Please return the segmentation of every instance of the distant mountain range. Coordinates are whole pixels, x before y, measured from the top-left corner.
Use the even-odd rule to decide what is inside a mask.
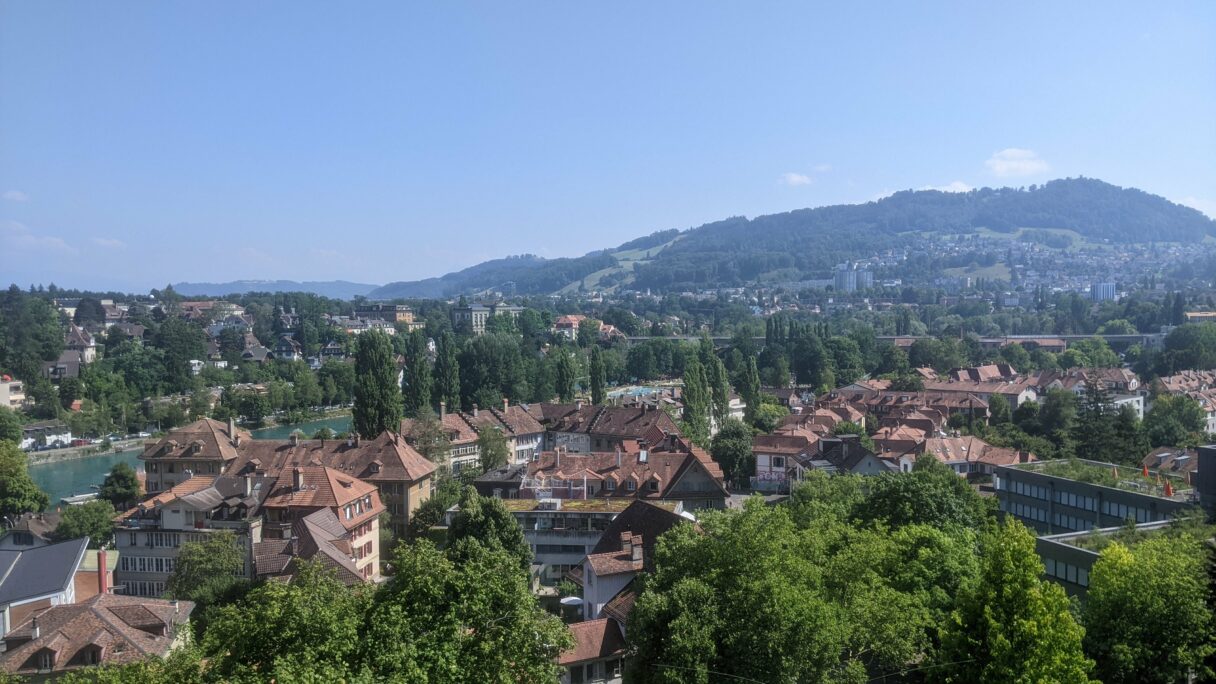
[[[573,258],[545,259],[531,254],[489,261],[438,278],[389,283],[366,294],[372,299],[449,297],[491,290],[520,294],[549,294],[621,287],[666,291],[739,286],[760,281],[790,281],[827,277],[835,263],[868,257],[882,250],[900,247],[912,234],[961,234],[983,232],[1011,235],[1024,228],[1070,231],[1084,241],[1117,243],[1197,241],[1216,234],[1216,222],[1200,212],[1136,189],[1124,189],[1098,180],[1079,178],[1057,180],[1024,189],[982,188],[960,194],[933,190],[905,191],[866,204],[826,206],[752,218],[735,217],[683,231],[666,230],[618,246]],[[1077,238],[1064,232],[1066,242]]]
[[[272,281],[249,280],[221,283],[177,283],[173,285],[174,290],[184,296],[194,297],[199,296],[226,296],[232,294],[242,294],[250,292],[307,292],[330,298],[347,300],[366,295],[377,288],[377,285],[338,281],[301,282],[280,280]]]

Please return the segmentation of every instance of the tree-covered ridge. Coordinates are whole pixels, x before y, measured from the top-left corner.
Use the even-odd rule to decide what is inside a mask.
[[[869,256],[879,250],[901,246],[910,232],[949,234],[971,233],[981,228],[1007,233],[1026,227],[1025,237],[1056,247],[1061,236],[1036,229],[1069,229],[1090,240],[1127,243],[1151,241],[1192,242],[1216,233],[1216,223],[1198,211],[1133,188],[1121,188],[1092,178],[1060,179],[1027,188],[982,188],[959,194],[933,190],[903,191],[866,204],[829,206],[754,217],[733,217],[684,231],[666,230],[630,241],[614,249],[590,253],[582,257],[550,260],[530,255],[493,260],[441,277],[418,281],[392,283],[370,293],[373,298],[445,296],[488,289],[500,289],[509,282],[519,294],[548,294],[618,263],[611,253],[667,246],[636,266],[635,288],[678,289],[739,286],[775,272],[787,274],[790,279],[825,276],[828,269],[843,261]]]

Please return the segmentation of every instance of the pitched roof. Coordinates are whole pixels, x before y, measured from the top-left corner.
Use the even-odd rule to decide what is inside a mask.
[[[38,613],[5,636],[9,649],[0,654],[0,672],[30,674],[38,672],[37,654],[47,648],[55,654],[54,672],[85,666],[77,656],[86,648],[101,648],[101,663],[106,664],[119,664],[137,661],[152,656],[164,656],[173,648],[176,630],[187,622],[195,605],[188,601],[169,601],[113,594],[99,594],[81,603],[55,606]],[[39,636],[32,639],[34,620],[38,623]]]
[[[699,469],[714,481],[718,487],[713,491],[704,493],[709,496],[723,496],[727,494],[722,470],[703,449],[693,446],[681,438],[671,435],[667,442],[646,450],[646,458],[642,457],[643,448],[636,442],[627,439],[619,451],[607,452],[572,453],[551,451],[540,454],[537,459],[517,468],[500,469],[486,474],[477,481],[503,481],[500,472],[509,472],[537,480],[579,481],[585,479],[592,481],[611,481],[616,485],[613,490],[603,491],[596,496],[663,499],[670,494],[674,485],[690,470]],[[635,490],[631,491],[621,484],[630,481],[636,482]],[[657,482],[657,490],[642,485],[652,481]]]
[[[348,529],[356,527],[384,511],[377,488],[365,481],[334,469],[317,465],[299,465],[279,470],[277,478],[265,488],[266,493],[261,505],[266,509],[311,508],[339,509],[366,497],[371,497],[371,505],[349,520],[342,518],[342,525]],[[302,486],[296,487],[298,475]]]
[[[21,550],[0,550],[0,607],[21,601],[54,594],[64,591],[72,584],[73,578],[83,559],[89,539],[84,538]]]
[[[230,432],[229,425],[210,418],[204,418],[187,425],[170,431],[157,441],[146,444],[140,459],[187,457],[193,460],[221,460],[228,463],[239,456],[238,448],[235,443],[238,437],[242,446],[253,441],[252,436],[247,430],[233,427]]]
[[[623,624],[627,624],[629,616],[637,600],[638,581],[635,577],[601,608],[601,614],[618,620]]]
[[[680,434],[678,426],[665,411],[652,409],[644,405],[639,407],[625,407],[590,405],[584,405],[559,417],[549,426],[549,430],[555,432],[578,433],[628,439],[642,439],[653,433],[656,428],[663,432]]]
[[[334,512],[328,508],[323,508],[295,521],[292,527],[292,539],[267,539],[254,546],[256,574],[260,577],[272,577],[289,580],[298,570],[299,561],[316,560],[337,573],[337,578],[349,587],[364,581],[352,557],[348,531]]]
[[[275,477],[284,469],[300,465],[322,465],[370,482],[389,481],[417,482],[431,475],[437,468],[395,433],[386,432],[371,440],[346,439],[304,440],[250,440],[241,444],[237,460],[229,466],[228,472],[235,474],[260,471]]]
[[[570,624],[568,628],[575,639],[575,646],[559,655],[557,661],[559,665],[567,666],[624,655],[625,641],[618,624],[615,619],[603,618]]]

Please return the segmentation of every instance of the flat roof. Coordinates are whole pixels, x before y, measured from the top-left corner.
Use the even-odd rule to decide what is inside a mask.
[[[1001,466],[1006,469],[1030,472],[1175,501],[1190,500],[1192,491],[1182,474],[1151,468],[1145,478],[1143,467],[1115,464],[1075,458],[1032,462]],[[1164,485],[1168,482],[1174,494],[1166,497]]]

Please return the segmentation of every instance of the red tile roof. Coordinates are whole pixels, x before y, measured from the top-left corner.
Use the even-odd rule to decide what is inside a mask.
[[[559,655],[557,661],[559,665],[567,666],[624,655],[626,645],[618,623],[609,617],[600,619],[574,623],[567,627],[575,638],[575,646]]]

